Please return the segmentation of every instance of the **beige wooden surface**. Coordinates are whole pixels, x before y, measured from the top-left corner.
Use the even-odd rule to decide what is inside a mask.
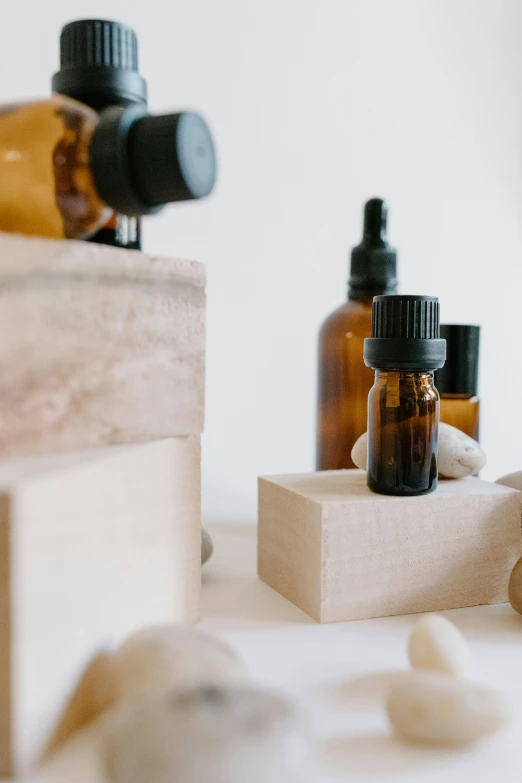
[[[378,495],[367,490],[364,472],[353,470],[261,478],[259,484],[259,577],[319,622],[331,622],[498,603],[507,601],[507,583],[511,569],[521,550],[520,511],[520,492],[474,478],[455,481],[441,481],[435,493],[415,498],[395,498]]]
[[[326,625],[320,625],[256,578],[256,530],[254,525],[210,527],[216,553],[203,571],[201,628],[225,638],[245,663],[255,683],[287,692],[305,708],[319,739],[324,764],[316,783],[493,783],[520,783],[520,738],[522,730],[522,683],[519,676],[522,620],[507,604],[453,610],[443,613],[461,630],[470,646],[473,663],[469,676],[503,690],[514,705],[514,720],[507,730],[491,741],[460,751],[410,747],[392,739],[383,708],[385,693],[395,674],[408,669],[407,638],[419,616],[400,616]],[[107,783],[103,773],[103,736],[107,717],[79,734],[22,783]]]
[[[90,665],[96,654],[98,667],[103,665],[103,653],[133,630],[154,622],[196,622],[199,612],[200,574],[200,456],[199,435],[128,446],[119,446],[70,455],[0,462],[0,774],[27,769],[50,745],[62,740],[96,710],[105,696]]]
[[[204,413],[205,273],[201,263],[152,257],[145,254],[82,242],[45,240],[0,234],[0,457],[27,456],[85,449],[106,444],[133,442],[202,432]]]

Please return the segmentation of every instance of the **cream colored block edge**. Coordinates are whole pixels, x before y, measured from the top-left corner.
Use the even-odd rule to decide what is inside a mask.
[[[142,253],[83,242],[48,240],[0,234],[0,458],[35,456],[89,449],[108,444],[143,442],[165,437],[202,433],[204,418],[205,330],[205,268],[196,262],[154,257]]]
[[[200,452],[199,435],[43,459],[17,460],[0,464],[0,776],[26,771],[58,737],[64,738],[96,711],[96,695],[84,687],[81,699],[76,692],[93,658],[137,628],[150,623],[177,622],[193,623],[198,619],[200,584]]]
[[[355,470],[260,478],[259,484],[258,574],[261,579],[319,622],[332,622],[506,602],[508,578],[521,549],[520,509],[521,493],[477,479],[441,482],[435,493],[415,498],[396,498],[377,495],[367,490],[364,472]]]

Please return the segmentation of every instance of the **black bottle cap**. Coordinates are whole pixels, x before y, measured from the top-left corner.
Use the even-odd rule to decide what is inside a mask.
[[[53,91],[79,100],[97,110],[113,105],[126,105],[132,103],[146,103],[147,95],[146,81],[138,73],[138,56],[136,35],[132,29],[119,23],[106,20],[86,19],[71,22],[62,29],[60,40],[60,70],[53,76],[52,85]]]
[[[480,327],[476,325],[462,325],[440,325],[441,337],[445,338],[447,346],[446,361],[444,367],[436,372],[435,379],[435,384],[439,392],[443,394],[460,394],[474,396],[478,391],[478,372]]]
[[[387,224],[387,204],[382,198],[373,198],[366,202],[364,209],[364,218],[363,237],[361,243],[352,249],[348,295],[373,296],[377,294],[393,294],[397,289],[396,267],[397,257],[396,250],[388,243],[386,234]]]
[[[200,198],[209,194],[215,182],[216,170],[215,154],[211,134],[204,120],[198,115],[191,113],[172,114],[154,117],[147,114],[144,107],[136,105],[125,108],[113,107],[102,112],[99,123],[94,132],[90,148],[90,163],[96,188],[101,198],[116,212],[130,216],[147,214],[158,211],[165,203]]]
[[[433,370],[444,366],[446,348],[445,339],[440,339],[439,304],[437,297],[407,295],[383,295],[374,297],[372,312],[372,336],[364,341],[364,359],[366,364],[374,369],[393,370]]]

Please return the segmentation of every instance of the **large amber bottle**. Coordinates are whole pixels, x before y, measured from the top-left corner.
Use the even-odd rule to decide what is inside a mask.
[[[379,198],[373,198],[366,203],[364,210],[364,226],[362,243],[352,249],[347,301],[331,314],[323,323],[319,337],[318,403],[317,420],[317,470],[330,470],[356,467],[351,458],[351,450],[358,437],[366,431],[368,396],[374,380],[374,372],[364,364],[363,355],[364,339],[371,335],[372,301],[374,296],[395,293],[397,289],[396,266],[396,252],[388,243],[386,234],[387,220],[387,203]]]
[[[0,231],[57,238],[86,238],[105,225],[113,212],[130,215],[141,215],[158,211],[164,203],[207,195],[213,187],[215,176],[214,148],[207,126],[197,114],[187,113],[153,117],[137,107],[107,109],[100,117],[93,110],[74,100],[60,96],[47,100],[0,107]]]

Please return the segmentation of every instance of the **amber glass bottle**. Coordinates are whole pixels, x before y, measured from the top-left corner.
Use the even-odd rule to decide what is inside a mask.
[[[107,20],[85,19],[71,22],[62,29],[60,37],[60,69],[52,78],[52,91],[78,100],[98,112],[112,106],[147,105],[147,84],[138,71],[138,45],[136,35],[132,29],[122,24]],[[108,223],[88,241],[131,249],[141,249],[141,230],[139,217],[113,214]]]
[[[373,382],[373,372],[363,363],[363,340],[371,335],[372,301],[375,295],[393,293],[397,290],[396,267],[396,252],[389,244],[386,237],[387,207],[383,199],[373,198],[366,203],[364,211],[364,226],[362,243],[352,249],[348,299],[325,320],[320,330],[319,347],[317,434],[317,470],[330,470],[356,467],[351,458],[351,451],[355,441],[367,430],[367,414],[368,394]]]
[[[59,96],[49,100],[0,107],[0,231],[51,237],[85,238],[107,223],[112,211],[133,215],[155,212],[165,203],[208,194],[213,187],[215,176],[214,150],[207,126],[199,116],[190,113],[152,117],[136,107],[109,109],[99,117],[94,111],[72,99]],[[192,144],[195,137],[200,142],[196,150]]]
[[[478,396],[478,374],[480,327],[475,325],[451,324],[453,325],[441,325],[441,335],[446,341],[447,349],[445,366],[435,373],[435,382],[440,395],[440,421],[454,426],[476,440],[479,440],[479,420],[480,404]]]
[[[375,381],[369,395],[368,412],[368,445],[367,482],[370,489],[381,494],[411,496],[429,493],[437,487],[437,463],[439,408],[439,396],[434,384],[434,370],[444,365],[445,341],[439,338],[439,306],[437,298],[414,296],[378,296],[373,302],[372,337],[365,341],[365,361],[375,372]]]

